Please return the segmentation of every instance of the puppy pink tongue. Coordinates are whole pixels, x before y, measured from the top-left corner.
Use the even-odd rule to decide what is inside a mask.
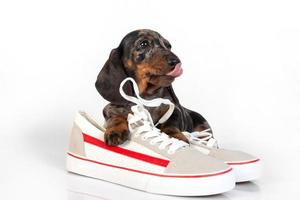
[[[175,68],[170,72],[166,75],[169,75],[167,76],[178,77],[183,73],[183,69],[181,67],[181,63],[177,63],[179,64],[176,64]]]

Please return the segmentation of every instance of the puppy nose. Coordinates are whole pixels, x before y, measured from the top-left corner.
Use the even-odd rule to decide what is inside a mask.
[[[173,58],[168,60],[168,64],[171,66],[175,66],[176,64],[180,63],[180,60],[177,58]]]

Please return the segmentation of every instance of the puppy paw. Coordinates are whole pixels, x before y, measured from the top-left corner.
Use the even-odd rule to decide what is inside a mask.
[[[107,130],[105,133],[105,138],[104,136],[105,142],[106,144],[110,146],[115,146],[119,145],[123,143],[127,140],[129,136],[129,132],[125,130],[120,132],[121,131]]]
[[[188,139],[186,137],[179,129],[173,126],[164,126],[166,127],[162,127],[161,130],[161,131],[165,133],[171,137],[173,137],[177,139],[181,140],[187,143],[189,143]]]
[[[183,141],[187,143],[189,143],[188,139],[186,137],[183,133],[179,132],[179,133],[172,134],[172,137],[176,138]]]

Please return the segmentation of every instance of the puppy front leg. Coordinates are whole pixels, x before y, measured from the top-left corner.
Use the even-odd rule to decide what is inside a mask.
[[[185,142],[189,143],[187,138],[184,135],[177,127],[171,126],[163,126],[159,128],[161,129],[160,130],[170,136],[176,138]]]
[[[210,129],[209,133],[210,131],[212,134],[212,132],[211,128],[207,121],[203,116],[196,112],[195,111],[187,110],[193,122],[193,131],[198,131],[200,132],[204,130]]]
[[[105,141],[106,144],[112,146],[116,146],[121,144],[127,140],[129,136],[128,124],[127,119],[123,116],[113,116],[106,121],[106,129],[104,137]]]

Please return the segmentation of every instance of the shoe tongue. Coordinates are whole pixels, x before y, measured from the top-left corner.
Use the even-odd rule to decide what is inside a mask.
[[[213,138],[212,138],[208,140],[207,145],[209,147],[213,148],[217,148],[218,146],[217,140]]]
[[[143,120],[147,120],[148,118],[147,113],[145,112],[147,112],[143,106],[135,105],[136,106],[132,106],[131,109],[134,115],[137,116],[141,117]]]

